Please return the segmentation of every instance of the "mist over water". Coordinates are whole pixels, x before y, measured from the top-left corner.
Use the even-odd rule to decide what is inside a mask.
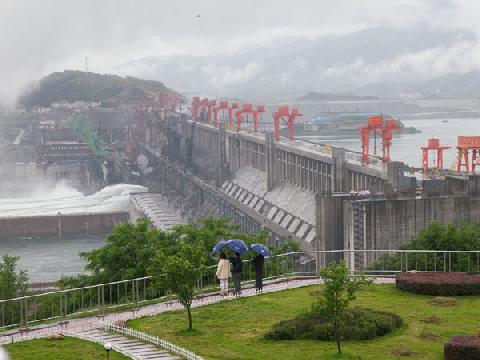
[[[139,185],[121,184],[108,186],[94,194],[90,195],[85,195],[71,186],[64,182],[60,182],[53,187],[47,189],[40,187],[31,192],[28,197],[13,196],[0,198],[0,217],[19,217],[28,216],[57,215],[59,212],[65,215],[71,214],[90,213],[98,213],[128,211],[129,201],[129,194],[137,192],[146,192],[147,188]]]

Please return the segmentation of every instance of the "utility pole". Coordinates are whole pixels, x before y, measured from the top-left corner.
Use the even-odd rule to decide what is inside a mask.
[[[85,57],[85,72],[88,72],[88,57]]]

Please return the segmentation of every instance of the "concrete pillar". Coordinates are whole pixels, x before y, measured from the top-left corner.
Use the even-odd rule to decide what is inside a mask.
[[[227,178],[227,158],[226,135],[225,124],[220,122],[219,126],[219,130],[218,134],[219,138],[218,143],[218,172],[216,182],[217,186],[221,186]]]
[[[394,189],[399,187],[400,182],[400,178],[404,176],[403,173],[404,162],[395,161],[391,161],[387,163],[387,180],[388,182]]]
[[[346,180],[345,178],[346,174],[345,167],[345,149],[341,148],[333,148],[332,151],[333,168],[332,169],[332,182],[330,192],[343,192],[350,191],[350,189],[345,189]]]
[[[315,245],[315,250],[319,251],[340,250],[344,250],[344,227],[343,216],[344,212],[343,207],[344,200],[350,199],[350,195],[336,195],[316,194],[316,227],[317,235]],[[316,259],[320,261],[316,266],[326,266],[331,260],[339,260],[342,255],[338,256],[319,254],[321,255]]]
[[[265,142],[266,146],[266,161],[267,183],[267,191],[271,191],[274,188],[276,180],[276,153],[275,148],[274,137],[273,132],[269,131],[265,134],[266,138]]]

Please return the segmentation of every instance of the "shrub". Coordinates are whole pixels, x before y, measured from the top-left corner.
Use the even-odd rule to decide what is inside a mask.
[[[423,272],[421,273],[401,273],[396,276],[396,287],[402,290],[414,293],[427,295],[440,296],[476,295],[480,295],[480,275],[475,275],[458,272],[447,273]]]
[[[385,335],[402,326],[403,322],[401,317],[393,313],[356,307],[354,308],[345,310],[343,322],[348,325],[343,330],[345,340],[366,340]],[[266,339],[273,340],[296,340],[300,339],[319,340],[332,340],[329,325],[318,313],[313,311],[289,320],[285,320],[275,324],[269,332],[265,336]]]
[[[444,346],[444,360],[461,360],[480,359],[480,336],[455,336],[448,341]]]

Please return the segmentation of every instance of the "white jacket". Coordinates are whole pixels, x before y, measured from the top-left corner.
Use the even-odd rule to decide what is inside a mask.
[[[227,279],[231,276],[230,271],[230,261],[226,259],[221,259],[218,264],[217,268],[216,275],[218,279]]]

